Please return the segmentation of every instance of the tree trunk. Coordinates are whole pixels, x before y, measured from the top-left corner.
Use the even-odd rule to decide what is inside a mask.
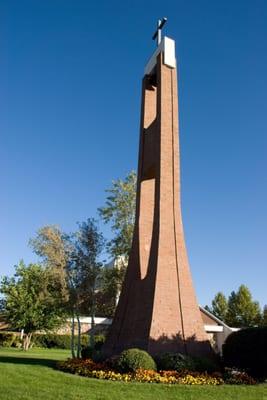
[[[93,288],[92,299],[91,317],[91,328],[89,332],[89,333],[90,346],[93,350],[95,346],[94,334],[95,322],[95,284]]]
[[[72,314],[71,325],[71,350],[72,358],[75,358],[75,326],[74,313]]]
[[[77,358],[80,358],[81,356],[81,327],[79,315],[77,313],[76,317],[77,315],[78,330],[78,334],[77,351]]]
[[[24,351],[28,351],[31,341],[32,335],[32,333],[27,333],[24,335],[23,342],[23,349]]]

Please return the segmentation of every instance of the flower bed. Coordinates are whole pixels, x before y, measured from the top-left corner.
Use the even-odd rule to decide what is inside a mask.
[[[56,367],[62,371],[80,375],[83,376],[116,381],[121,381],[128,382],[133,381],[140,382],[153,383],[176,384],[199,385],[219,385],[224,383],[222,375],[218,373],[211,374],[186,371],[181,372],[171,371],[161,371],[157,372],[152,370],[148,370],[138,369],[137,371],[130,373],[120,373],[110,369],[104,363],[95,363],[90,359],[85,360],[75,359],[68,359],[70,360],[59,362]]]

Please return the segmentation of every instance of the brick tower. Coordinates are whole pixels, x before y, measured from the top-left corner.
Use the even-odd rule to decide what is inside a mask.
[[[178,105],[175,48],[175,43],[172,39],[164,37],[146,66],[142,86],[142,97],[136,211],[136,219],[131,253],[125,279],[113,323],[103,350],[106,355],[118,354],[122,349],[137,347],[154,354],[169,351],[195,355],[207,355],[211,353],[211,348],[205,332],[194,290],[186,252],[181,214],[180,193],[179,145],[178,124]]]

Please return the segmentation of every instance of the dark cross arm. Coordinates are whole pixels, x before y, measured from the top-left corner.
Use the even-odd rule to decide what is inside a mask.
[[[152,38],[154,41],[157,37],[158,39],[158,44],[160,43],[161,39],[161,31],[167,20],[166,16],[165,18],[164,16],[162,19],[158,21],[158,24],[157,29],[154,34]]]

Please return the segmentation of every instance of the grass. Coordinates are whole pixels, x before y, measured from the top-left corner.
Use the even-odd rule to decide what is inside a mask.
[[[236,386],[224,385],[215,387],[203,386],[170,386],[158,384],[127,383],[119,382],[114,382],[85,378],[61,372],[54,369],[56,360],[64,359],[70,356],[69,352],[65,350],[33,349],[26,353],[17,349],[0,348],[0,400],[7,400],[13,399],[20,400],[70,400],[120,400],[124,399],[131,400],[224,400],[267,400],[267,385],[247,386]]]

